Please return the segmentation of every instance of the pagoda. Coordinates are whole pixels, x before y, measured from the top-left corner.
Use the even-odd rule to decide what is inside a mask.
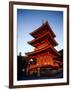
[[[61,63],[60,62],[58,59],[60,56],[60,55],[56,49],[54,47],[58,45],[58,44],[55,39],[56,35],[55,34],[51,28],[48,22],[47,21],[38,28],[29,34],[35,38],[27,43],[31,45],[35,48],[34,49],[32,52],[27,52],[26,55],[30,58],[28,62],[26,71],[27,75],[31,75],[36,74],[38,76],[40,76],[43,71],[47,72],[46,73],[45,73],[47,76],[48,72],[47,73],[48,69],[50,68],[58,70],[56,69],[60,68]]]

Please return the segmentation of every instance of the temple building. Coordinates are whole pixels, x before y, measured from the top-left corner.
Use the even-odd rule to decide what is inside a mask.
[[[27,75],[33,75],[33,74],[38,76],[38,78],[41,74],[43,77],[46,73],[46,76],[50,75],[51,72],[52,74],[51,69],[52,69],[56,70],[60,68],[62,64],[58,59],[60,57],[60,53],[58,53],[58,52],[54,47],[58,45],[58,44],[55,39],[56,35],[55,34],[51,28],[48,22],[47,21],[38,28],[29,34],[35,38],[27,43],[31,45],[34,47],[34,51],[30,52],[27,52],[26,55],[30,58],[28,62],[26,71]],[[51,71],[50,72],[50,73],[47,72]]]

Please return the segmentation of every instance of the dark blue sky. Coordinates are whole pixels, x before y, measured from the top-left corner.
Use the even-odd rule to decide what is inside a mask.
[[[60,44],[55,48],[58,50],[62,49],[63,47],[63,11],[55,11],[41,10],[29,10],[21,9],[17,9],[17,27],[18,35],[17,34],[18,37],[17,43],[18,41],[17,51],[18,55],[20,51],[21,53],[22,51],[22,55],[25,55],[25,52],[29,52],[33,50],[33,47],[26,42],[33,40],[32,39],[34,38],[30,35],[28,34],[33,31],[38,28],[38,27],[42,25],[42,21],[46,22],[47,20],[49,24],[52,29],[56,35],[56,36],[55,40]]]

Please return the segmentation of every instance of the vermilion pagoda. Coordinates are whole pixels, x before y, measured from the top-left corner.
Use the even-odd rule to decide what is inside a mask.
[[[28,61],[27,70],[27,74],[29,75],[33,75],[31,74],[36,73],[37,76],[40,76],[40,71],[46,69],[50,68],[57,69],[60,67],[61,63],[62,62],[58,61],[58,59],[60,56],[60,55],[56,49],[54,48],[57,44],[58,46],[58,44],[54,38],[56,37],[55,33],[54,33],[48,23],[49,22],[45,22],[45,23],[41,25],[43,26],[41,26],[34,31],[29,34],[31,35],[35,38],[33,40],[28,42],[30,45],[34,46],[34,51],[26,53],[26,55],[31,59]]]

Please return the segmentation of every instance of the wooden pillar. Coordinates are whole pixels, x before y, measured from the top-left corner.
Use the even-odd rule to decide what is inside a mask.
[[[38,68],[37,72],[37,76],[40,77],[40,68]]]
[[[29,66],[27,64],[26,73],[27,77],[29,74]]]

